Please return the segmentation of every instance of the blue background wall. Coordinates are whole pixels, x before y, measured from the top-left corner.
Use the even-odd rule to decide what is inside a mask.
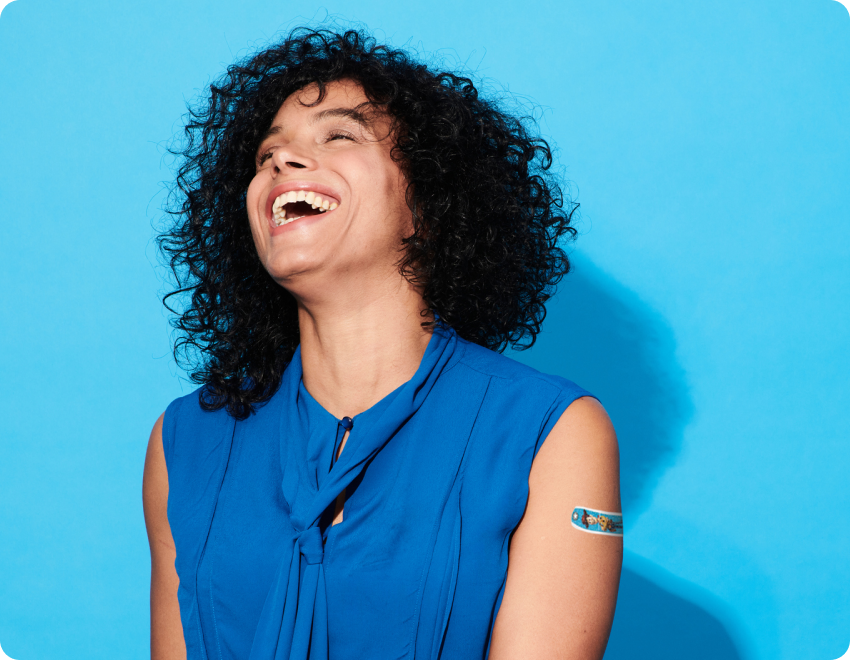
[[[146,657],[148,557],[140,497],[143,458],[149,428],[171,399],[189,390],[170,358],[166,318],[157,299],[163,287],[152,239],[169,173],[163,147],[179,126],[185,104],[232,60],[263,44],[283,27],[330,13],[364,22],[390,42],[438,53],[541,105],[543,132],[553,140],[583,208],[573,274],[564,283],[536,348],[517,357],[542,369],[569,377],[601,396],[621,439],[627,555],[608,659],[833,660],[850,644],[850,490],[848,486],[850,229],[850,14],[833,0],[753,0],[517,3],[504,0],[400,2],[175,1],[17,0],[4,9],[0,18],[0,304],[0,644],[13,659]]]

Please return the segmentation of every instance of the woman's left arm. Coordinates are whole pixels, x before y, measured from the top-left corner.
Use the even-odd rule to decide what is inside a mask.
[[[619,459],[616,435],[606,411],[598,401],[590,397],[582,397],[570,404],[544,442],[534,460],[529,477],[529,494],[525,513],[512,538],[505,590],[491,640],[489,660],[600,660],[603,656],[614,616],[623,552],[622,536],[606,533],[596,534],[575,528],[571,523],[571,515],[575,507],[620,513]]]

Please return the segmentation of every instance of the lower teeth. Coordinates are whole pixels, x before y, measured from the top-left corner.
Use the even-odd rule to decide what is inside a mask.
[[[282,217],[274,216],[274,221],[277,226],[281,226],[288,223],[305,216],[289,217]],[[320,213],[326,213],[329,209],[318,207],[317,210]]]

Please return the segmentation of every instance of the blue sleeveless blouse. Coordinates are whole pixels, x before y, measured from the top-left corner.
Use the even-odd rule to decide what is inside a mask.
[[[547,375],[458,337],[453,330],[438,323],[414,378],[355,418],[345,448],[335,462],[335,451],[347,425],[323,409],[303,387],[299,347],[287,368],[278,391],[250,417],[239,422],[222,410],[207,413],[199,407],[199,390],[170,403],[164,417],[163,442],[169,478],[168,517],[177,552],[178,596],[188,660],[324,660],[457,659],[486,658],[506,579],[510,538],[525,510],[531,464],[543,440],[572,400],[591,394],[565,378]],[[341,523],[330,525],[335,500],[344,489],[347,494]]]

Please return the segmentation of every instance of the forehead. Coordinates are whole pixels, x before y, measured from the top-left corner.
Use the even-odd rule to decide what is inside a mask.
[[[310,117],[327,108],[355,108],[363,104],[370,103],[360,83],[350,80],[331,81],[325,85],[325,94],[323,99],[317,103],[319,96],[319,86],[313,83],[291,94],[283,103],[277,113],[273,122],[275,124],[283,124],[287,119],[291,120],[301,116]]]

